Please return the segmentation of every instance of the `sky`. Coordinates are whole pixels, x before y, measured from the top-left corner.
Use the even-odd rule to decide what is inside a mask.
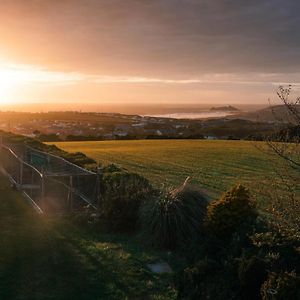
[[[275,98],[277,86],[284,84],[292,84],[295,92],[300,91],[300,2],[296,0],[243,0],[237,1],[227,0],[49,0],[0,0],[0,104],[29,103],[63,103],[98,104],[112,103],[121,104],[151,104],[155,105],[171,103],[178,104],[267,104],[268,98]]]

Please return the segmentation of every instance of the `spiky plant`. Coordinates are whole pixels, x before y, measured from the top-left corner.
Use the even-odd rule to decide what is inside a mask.
[[[201,230],[203,220],[206,214],[207,200],[200,191],[194,188],[187,186],[187,179],[184,184],[175,189],[163,189],[155,198],[150,201],[145,202],[140,211],[140,222],[141,222],[143,235],[146,241],[156,247],[159,247],[173,249],[183,246],[192,242],[198,238]]]

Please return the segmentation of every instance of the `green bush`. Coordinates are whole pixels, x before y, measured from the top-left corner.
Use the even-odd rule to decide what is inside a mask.
[[[147,200],[152,197],[154,190],[148,180],[137,174],[125,172],[116,172],[114,173],[109,173],[105,174],[102,183],[102,197],[100,205],[100,218],[104,220],[110,230],[115,231],[121,231],[123,232],[135,230],[138,220],[138,213],[142,202]]]
[[[112,173],[126,171],[125,169],[115,164],[112,163],[104,166],[103,167],[103,172],[106,173]]]
[[[152,201],[145,202],[140,211],[140,221],[144,238],[146,239],[148,243],[155,247],[174,249],[183,246],[189,245],[198,238],[201,231],[203,220],[206,214],[207,200],[199,191],[194,188],[189,187],[185,184],[174,190],[161,191]]]
[[[257,215],[255,204],[251,199],[248,191],[243,185],[238,185],[227,192],[223,195],[221,199],[211,202],[208,207],[206,223],[207,227],[209,231],[217,236],[222,239],[227,239],[231,237],[234,232],[245,230],[249,229],[249,225],[252,225],[256,219]]]
[[[261,288],[261,296],[263,300],[284,300],[288,299],[290,300],[295,299],[300,299],[300,277],[294,272],[282,272],[278,274],[276,273],[270,273],[268,278],[263,284]]]

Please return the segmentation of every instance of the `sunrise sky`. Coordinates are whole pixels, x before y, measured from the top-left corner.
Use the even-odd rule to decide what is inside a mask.
[[[209,103],[244,104],[254,103],[259,104],[267,103],[268,98],[274,97],[278,84],[291,83],[296,91],[300,89],[300,2],[296,0],[254,0],[250,1],[216,0],[40,0],[0,0],[0,104],[49,103],[146,103],[154,104],[169,103],[182,104],[186,103],[203,104]]]

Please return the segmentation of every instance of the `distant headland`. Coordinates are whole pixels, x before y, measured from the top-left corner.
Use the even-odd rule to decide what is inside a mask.
[[[209,110],[212,111],[220,111],[225,112],[223,111],[227,112],[238,111],[240,110],[238,109],[237,108],[230,105],[227,106],[213,107]]]

